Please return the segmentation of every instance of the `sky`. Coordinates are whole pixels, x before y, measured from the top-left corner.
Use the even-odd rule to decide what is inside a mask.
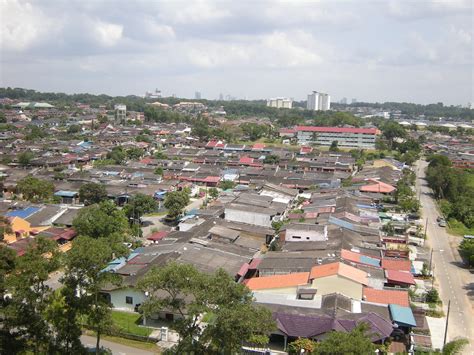
[[[313,90],[329,93],[334,101],[344,97],[371,102],[397,101],[402,102],[460,104],[474,103],[473,56],[473,0],[343,0],[297,1],[261,0],[217,1],[87,0],[0,0],[0,86],[22,87],[41,91],[76,93],[84,92],[114,95],[143,94],[158,87],[166,96],[193,97],[196,91],[202,92],[202,98],[215,99],[221,94],[250,99],[262,99],[281,96],[302,100]]]

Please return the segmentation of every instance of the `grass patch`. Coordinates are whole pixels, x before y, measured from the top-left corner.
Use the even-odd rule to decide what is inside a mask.
[[[152,217],[165,216],[167,213],[167,211],[161,211],[163,212],[158,212],[146,214],[141,217]]]
[[[468,228],[461,222],[455,219],[449,219],[447,228],[449,233],[455,235],[461,236],[468,235],[474,235],[474,228]]]
[[[148,336],[152,333],[152,328],[150,328],[139,326],[141,323],[141,316],[140,314],[124,312],[116,311],[112,311],[112,318],[114,326],[119,330],[123,332],[141,336]]]
[[[150,343],[118,337],[109,335],[101,335],[101,341],[104,340],[123,345],[139,349],[153,352],[156,354],[161,354],[161,349],[154,343]],[[97,335],[93,331],[87,330],[83,332],[85,334],[94,337]],[[102,343],[101,346],[105,346]]]

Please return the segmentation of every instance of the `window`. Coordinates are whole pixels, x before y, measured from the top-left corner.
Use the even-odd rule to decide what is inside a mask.
[[[133,297],[129,296],[126,296],[126,304],[133,304]]]

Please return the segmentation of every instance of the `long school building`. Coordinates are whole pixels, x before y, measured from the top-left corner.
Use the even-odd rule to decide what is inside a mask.
[[[377,128],[352,128],[330,127],[300,126],[295,127],[298,144],[303,145],[309,145],[313,144],[325,146],[330,146],[333,141],[337,141],[339,147],[348,148],[375,149],[376,137],[382,133]]]

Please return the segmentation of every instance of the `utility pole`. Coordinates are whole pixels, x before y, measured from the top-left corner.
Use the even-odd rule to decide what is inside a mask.
[[[449,316],[450,312],[450,299],[448,302],[448,307],[446,321],[445,330],[443,346],[446,345],[448,329]]]

